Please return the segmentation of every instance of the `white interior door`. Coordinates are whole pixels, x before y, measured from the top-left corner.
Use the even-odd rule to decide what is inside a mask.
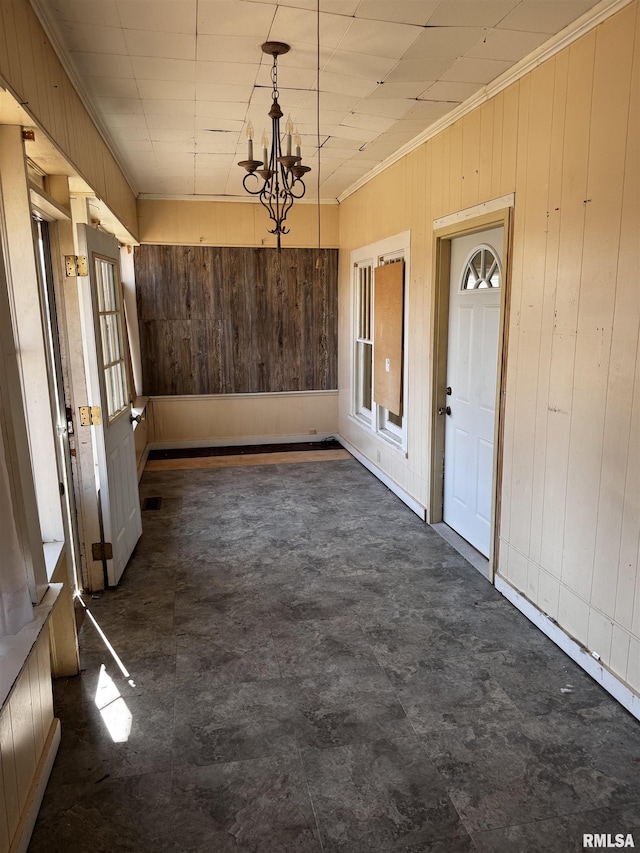
[[[504,229],[500,227],[453,239],[451,246],[451,259],[447,378],[447,405],[445,435],[444,494],[443,520],[485,556],[489,557],[491,536],[495,409],[500,311],[500,289],[502,285],[502,250]]]
[[[129,382],[129,371],[118,260],[119,252],[116,240],[109,235],[81,224],[78,228],[80,254],[86,256],[88,274],[81,286],[84,346],[90,396],[89,405],[101,411],[91,427],[95,432],[96,464],[96,482],[99,490],[107,580],[109,585],[116,585],[142,532]]]

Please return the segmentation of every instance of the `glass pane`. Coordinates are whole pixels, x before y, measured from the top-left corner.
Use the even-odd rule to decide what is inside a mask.
[[[391,412],[388,412],[388,420],[393,424],[399,428],[403,427],[402,426],[402,415],[397,415]]]
[[[463,290],[487,289],[488,288],[500,288],[500,272],[498,259],[489,247],[481,247],[476,250],[467,263],[463,272],[461,286]]]
[[[371,411],[372,405],[372,346],[369,344],[360,344],[361,350],[361,371],[362,393],[362,406]]]

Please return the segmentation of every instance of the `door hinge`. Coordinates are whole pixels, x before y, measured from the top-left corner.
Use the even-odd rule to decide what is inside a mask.
[[[94,561],[113,560],[113,552],[112,543],[106,542],[92,543],[92,556]]]
[[[67,277],[78,276],[88,276],[87,256],[65,255],[65,271]]]
[[[102,424],[101,413],[100,407],[92,406],[93,407],[85,406],[79,407],[80,419],[80,426],[98,426]]]

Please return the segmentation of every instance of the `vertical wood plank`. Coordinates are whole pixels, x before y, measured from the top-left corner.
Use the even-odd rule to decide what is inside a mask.
[[[316,249],[283,249],[219,247],[159,246],[142,245],[136,249],[134,257],[145,391],[150,394],[193,394],[325,390],[337,385],[337,250],[322,250],[323,266],[316,269]]]
[[[463,118],[462,125],[462,167],[461,208],[465,209],[478,203],[479,193],[480,153],[481,142],[482,109],[477,109]]]
[[[613,610],[614,600],[609,590],[612,585],[608,570],[594,578],[594,566],[599,494],[601,483],[604,429],[619,246],[634,34],[635,9],[628,7],[598,28],[594,61],[594,82],[591,102],[590,135],[582,275],[578,316],[567,494],[563,580],[591,600],[592,584],[596,580],[594,604]],[[620,527],[618,523],[613,536],[619,538]]]
[[[482,202],[492,198],[492,178],[495,114],[496,103],[494,98],[481,106],[480,113],[480,123],[478,144],[479,148],[479,154],[478,167],[479,171],[478,186],[478,201]]]
[[[15,754],[9,709],[7,705],[0,713],[0,757],[2,764],[3,798],[0,802],[0,807],[5,809],[7,827],[9,838],[12,838],[18,825],[21,811],[19,800],[15,759]]]
[[[25,805],[37,764],[33,722],[30,682],[28,669],[24,667],[14,687],[7,706],[9,711],[15,760],[16,775],[19,810],[20,814]]]

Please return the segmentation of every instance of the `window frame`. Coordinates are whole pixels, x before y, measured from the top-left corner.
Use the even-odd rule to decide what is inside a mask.
[[[351,352],[350,401],[350,419],[379,439],[407,455],[408,321],[410,267],[410,231],[406,231],[351,252],[351,306],[352,314],[350,326]],[[362,380],[358,357],[358,347],[362,342],[358,335],[360,318],[360,271],[364,268],[370,268],[371,292],[371,304],[370,329],[373,334],[375,307],[375,267],[400,260],[404,261],[403,299],[403,364],[402,387],[402,413],[400,426],[392,420],[393,415],[373,400],[374,366],[373,350],[375,345],[372,337],[371,395],[372,405],[371,417],[362,412],[362,396],[360,387]]]

